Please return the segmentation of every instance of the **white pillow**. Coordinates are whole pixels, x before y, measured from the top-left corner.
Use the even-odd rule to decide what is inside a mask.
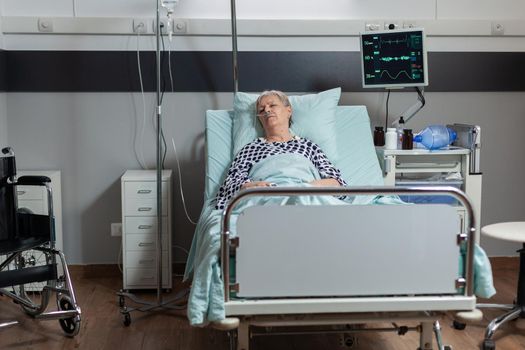
[[[330,160],[337,159],[337,154],[335,132],[336,109],[341,95],[341,88],[336,88],[324,91],[317,94],[312,94],[296,96],[288,96],[292,107],[292,121],[291,130],[295,135],[306,138],[318,144]],[[235,94],[234,103],[233,130],[233,146],[232,148],[234,157],[244,146],[259,137],[263,137],[264,133],[263,129],[256,117],[256,108],[255,104],[259,95],[239,92]]]

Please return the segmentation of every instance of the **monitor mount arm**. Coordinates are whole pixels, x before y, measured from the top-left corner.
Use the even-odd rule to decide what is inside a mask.
[[[406,124],[413,116],[414,116],[425,106],[425,102],[426,102],[422,91],[417,87],[415,87],[416,91],[418,94],[418,98],[417,102],[408,108],[397,118],[392,122],[392,127],[393,127],[397,128],[399,125],[399,121],[402,116]]]

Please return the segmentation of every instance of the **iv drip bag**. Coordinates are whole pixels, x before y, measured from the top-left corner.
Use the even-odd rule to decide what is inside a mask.
[[[180,0],[162,0],[161,2],[161,6],[167,10],[168,14],[169,14],[173,13],[175,8],[177,5],[179,1]]]

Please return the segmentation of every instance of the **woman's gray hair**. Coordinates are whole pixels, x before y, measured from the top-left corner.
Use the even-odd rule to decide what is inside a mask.
[[[281,102],[286,107],[291,106],[291,104],[287,95],[281,91],[277,90],[264,90],[257,99],[256,102],[255,107],[256,111],[256,115],[258,115],[258,110],[259,104],[262,99],[263,98],[269,96],[274,96],[278,97]],[[289,126],[291,126],[292,120],[292,116],[290,116],[289,122]]]

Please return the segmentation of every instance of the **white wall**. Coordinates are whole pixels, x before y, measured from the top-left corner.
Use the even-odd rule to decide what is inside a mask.
[[[405,18],[428,19],[523,19],[525,15],[525,2],[514,0],[398,0],[394,4],[387,0],[327,0],[323,1],[313,0],[274,0],[258,1],[236,0],[238,18],[274,18],[329,19],[346,18],[344,19],[377,18],[401,19]],[[51,0],[47,1],[35,0],[3,0],[4,16],[71,16],[75,15],[81,17],[117,17],[154,16],[157,0]],[[175,12],[177,16],[187,18],[230,18],[230,0],[181,0]]]
[[[0,145],[9,128],[9,140],[15,148],[20,169],[59,169],[63,171],[64,247],[72,263],[115,263],[118,257],[119,239],[109,236],[110,223],[120,221],[120,195],[119,178],[126,169],[139,167],[134,152],[133,136],[142,121],[141,94],[121,93],[9,93],[0,98]],[[507,220],[525,220],[521,174],[525,173],[525,164],[519,161],[522,157],[521,131],[525,129],[525,93],[428,93],[426,107],[414,121],[413,128],[418,129],[431,122],[446,123],[455,122],[474,123],[482,126],[484,144],[482,154],[483,186],[482,225]],[[411,0],[397,1],[394,10],[388,0],[285,1],[269,0],[264,2],[237,1],[238,18],[357,19],[377,18],[394,19],[414,18],[427,20],[468,19],[525,19],[525,3],[520,1],[452,0],[425,1]],[[200,212],[204,179],[203,138],[205,109],[231,108],[232,93],[177,93],[165,95],[165,130],[168,141],[174,136],[178,148],[188,209],[194,220]],[[68,0],[32,1],[2,0],[4,16],[99,17],[153,17],[156,2],[133,0]],[[41,35],[29,33],[5,35],[5,47],[9,50],[135,50],[136,36],[72,35]],[[240,50],[311,50],[315,51],[358,50],[356,37],[332,37],[240,38]],[[430,49],[437,51],[457,50],[524,51],[524,37],[456,37],[440,36],[429,38]],[[181,0],[176,16],[184,18],[230,18],[229,1]],[[227,36],[176,37],[174,50],[230,50],[231,42]],[[344,93],[342,104],[366,104],[374,123],[380,121],[384,112],[384,93]],[[175,194],[174,225],[174,244],[189,248],[194,227],[185,220],[178,190]],[[154,138],[151,121],[154,96],[147,93],[147,129],[142,148],[150,166],[154,161]],[[490,255],[513,255],[517,245],[484,240],[483,244]],[[393,93],[390,104],[392,113],[399,113],[414,101],[416,97],[408,93]],[[142,38],[141,48],[152,50],[154,42],[152,37]],[[166,168],[176,169],[174,156],[170,147]],[[179,250],[175,250],[175,261],[183,261],[186,256]]]

